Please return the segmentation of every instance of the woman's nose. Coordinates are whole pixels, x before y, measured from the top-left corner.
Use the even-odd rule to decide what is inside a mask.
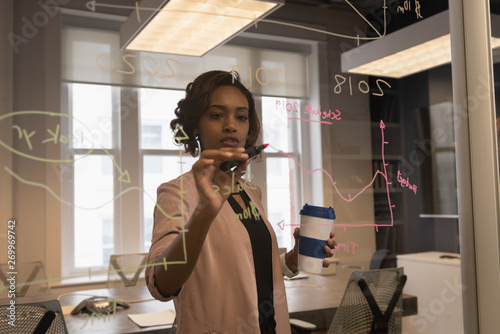
[[[227,118],[224,124],[224,131],[227,132],[235,132],[236,130],[235,123],[234,125],[234,120],[230,118]]]

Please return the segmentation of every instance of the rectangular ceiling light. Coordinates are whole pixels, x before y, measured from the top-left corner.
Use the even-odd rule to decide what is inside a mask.
[[[143,0],[124,23],[120,30],[120,43],[122,49],[163,53],[196,56],[201,56],[216,47],[226,42],[237,34],[278,8],[284,4],[284,0],[173,0]]]
[[[342,72],[396,78],[400,78],[436,67],[451,62],[451,48],[449,28],[449,12],[445,11],[387,35],[377,40],[370,42],[341,54],[341,66]],[[500,47],[500,39],[492,38],[492,48]]]

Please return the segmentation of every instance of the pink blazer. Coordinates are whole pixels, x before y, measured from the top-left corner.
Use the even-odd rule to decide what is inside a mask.
[[[173,298],[177,314],[178,334],[216,333],[221,334],[259,333],[256,285],[252,250],[248,234],[244,226],[238,219],[227,200],[211,226],[194,270],[182,288],[178,296],[165,297],[160,294],[155,285],[153,266],[146,267],[146,276],[148,287],[153,297],[163,302]],[[192,173],[188,172],[173,180],[160,186],[157,195],[157,205],[154,211],[154,223],[152,243],[149,253],[148,264],[162,261],[158,257],[169,245],[182,230],[182,210],[187,223],[198,202],[198,196],[195,186]],[[289,317],[282,270],[280,264],[276,236],[264,213],[261,201],[261,190],[249,181],[242,180],[244,189],[257,207],[271,235],[272,245],[274,295],[275,316],[278,334],[290,334]],[[181,177],[184,195],[181,202]]]

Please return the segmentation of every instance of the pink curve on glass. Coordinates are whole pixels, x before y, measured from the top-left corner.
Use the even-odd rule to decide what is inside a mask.
[[[387,172],[387,165],[385,161],[385,156],[384,145],[389,144],[385,140],[384,133],[385,125],[381,119],[380,124],[381,133],[382,165],[384,166],[383,171],[377,170],[374,175],[370,183],[368,184],[353,197],[349,193],[347,198],[342,195],[337,187],[335,182],[330,174],[325,169],[315,169],[311,171],[306,169],[298,162],[296,158],[270,145],[268,146],[275,150],[293,160],[301,170],[310,175],[311,174],[320,171],[327,175],[338,195],[346,202],[351,202],[355,199],[367,189],[371,187],[379,173],[385,180],[388,203],[388,205],[390,212],[390,224],[357,224],[353,225],[349,224],[330,224],[328,225],[343,226],[345,231],[347,226],[352,227],[375,226],[378,232],[378,227],[386,227],[393,226],[393,208],[396,206],[391,203],[389,185],[392,183],[388,181]],[[280,229],[285,227],[283,226],[301,226],[301,224],[284,224],[284,221],[281,221]]]

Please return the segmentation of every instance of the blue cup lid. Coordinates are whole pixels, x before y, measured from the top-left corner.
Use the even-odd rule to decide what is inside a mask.
[[[309,205],[306,203],[300,211],[300,215],[304,215],[317,217],[327,219],[335,219],[335,212],[333,208],[331,207],[328,208],[324,207]]]

